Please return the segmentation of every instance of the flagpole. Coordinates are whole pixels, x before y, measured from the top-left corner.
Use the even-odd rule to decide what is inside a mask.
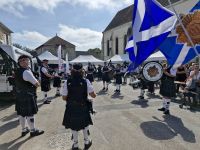
[[[195,52],[198,57],[200,58],[200,55],[197,50],[196,47],[193,42],[192,39],[189,34],[183,23],[178,14],[171,2],[171,0],[168,0],[169,3],[171,8],[172,8],[177,17],[178,20],[182,27],[184,32],[185,32],[186,36],[187,37]]]

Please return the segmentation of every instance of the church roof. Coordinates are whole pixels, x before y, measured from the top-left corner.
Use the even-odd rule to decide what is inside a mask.
[[[67,45],[67,47],[74,47],[76,46],[67,41],[63,39],[56,35],[55,37],[54,35],[54,37],[50,39],[46,42],[35,49],[37,50],[44,46],[48,46],[59,45]]]
[[[123,9],[118,12],[117,13],[110,23],[103,32],[105,32],[119,26],[132,21],[132,15],[133,9],[133,5],[130,5],[130,6]],[[156,0],[160,3],[164,6],[170,5],[169,4],[168,0]],[[175,3],[179,1],[183,1],[181,0],[171,0],[172,3]]]
[[[0,23],[0,27],[1,27],[9,33],[13,33],[13,31],[12,31],[6,26],[1,22]]]

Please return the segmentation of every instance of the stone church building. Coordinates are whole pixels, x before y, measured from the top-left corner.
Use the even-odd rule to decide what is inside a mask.
[[[44,52],[48,50],[48,51],[52,53],[53,55],[58,56],[57,53],[57,51],[60,44],[61,46],[61,55],[62,59],[66,60],[66,55],[68,52],[68,60],[70,61],[74,59],[75,57],[76,59],[76,55],[75,48],[76,46],[65,40],[56,35],[55,37],[54,35],[54,37],[50,39],[46,42],[35,49],[38,55],[39,55]]]
[[[132,19],[133,5],[130,6],[119,11],[114,17],[103,32],[102,44],[102,48],[103,52],[104,60],[106,60],[117,54],[121,55],[125,53],[124,49],[125,49],[127,41],[129,37],[132,33]],[[171,0],[172,3],[178,13],[179,14],[183,14],[188,13],[191,8],[199,1],[197,0]],[[169,6],[168,0],[156,0],[159,2],[164,6],[170,9]]]

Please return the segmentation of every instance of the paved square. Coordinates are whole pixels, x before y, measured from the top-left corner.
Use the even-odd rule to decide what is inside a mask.
[[[97,114],[93,116],[94,125],[90,127],[91,136],[93,143],[91,150],[198,150],[200,147],[200,111],[192,111],[185,109],[181,109],[178,107],[178,103],[172,103],[171,108],[171,116],[165,116],[157,110],[162,104],[161,96],[157,95],[151,98],[145,95],[145,100],[138,100],[137,95],[138,97],[140,91],[138,89],[134,90],[128,85],[122,87],[121,95],[114,94],[115,87],[111,83],[109,87],[109,91],[105,93],[101,91],[102,86],[102,82],[95,82],[94,85],[97,96],[94,103]],[[71,133],[62,126],[62,121],[65,108],[65,103],[60,97],[54,98],[55,89],[52,89],[49,95],[52,100],[51,105],[43,105],[42,100],[42,93],[38,91],[38,98],[39,112],[36,116],[36,126],[41,129],[45,130],[45,134],[37,137],[31,138],[28,135],[20,139],[21,132],[14,105],[4,106],[0,106],[0,150],[67,150],[71,149]],[[80,148],[83,148],[83,137],[81,131],[79,134]]]

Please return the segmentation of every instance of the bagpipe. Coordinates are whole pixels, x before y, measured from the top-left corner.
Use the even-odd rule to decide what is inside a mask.
[[[88,106],[89,113],[91,113],[93,115],[97,113],[94,109],[93,107],[93,103],[91,99],[89,99],[86,101],[86,105]]]

